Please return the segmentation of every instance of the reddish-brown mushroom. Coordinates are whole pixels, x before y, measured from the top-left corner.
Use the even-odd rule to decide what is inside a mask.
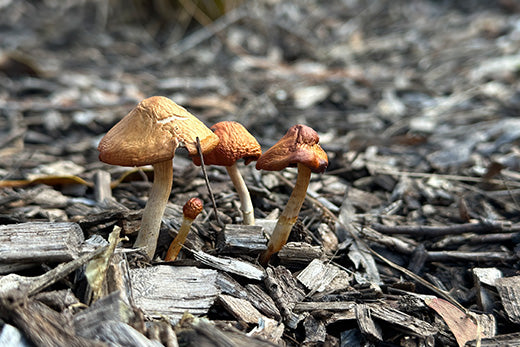
[[[177,257],[184,243],[185,242],[191,226],[195,218],[202,212],[203,208],[203,202],[198,198],[192,198],[187,201],[183,207],[183,217],[182,222],[177,235],[172,242],[169,247],[167,253],[165,257],[165,261],[174,261]]]
[[[324,171],[328,165],[328,157],[319,144],[319,136],[313,129],[307,126],[301,124],[292,126],[282,138],[259,158],[256,165],[256,169],[275,171],[279,171],[289,166],[293,166],[297,165],[298,171],[296,184],[284,210],[280,216],[274,229],[268,244],[268,248],[260,257],[260,263],[266,265],[273,254],[279,251],[286,243],[293,225],[296,221],[300,210],[305,198],[306,193],[310,179],[311,172],[320,173]]]
[[[255,161],[261,156],[261,147],[253,136],[239,123],[232,121],[225,121],[214,124],[211,128],[220,140],[218,145],[210,152],[204,155],[204,163],[208,165],[214,165],[225,166],[228,173],[241,201],[241,209],[243,217],[243,224],[250,225],[254,225],[254,211],[249,192],[245,183],[236,164],[239,159],[244,159],[245,165],[249,164],[251,161]],[[197,155],[192,161],[197,165],[201,165],[200,159]]]
[[[200,139],[201,151],[205,153],[210,151],[218,144],[219,138],[199,120],[183,108],[166,97],[154,96],[141,101],[132,111],[123,118],[103,137],[98,146],[100,160],[108,164],[126,166],[139,166],[152,164],[154,171],[154,179],[150,195],[143,213],[140,231],[134,246],[143,248],[147,255],[152,258],[155,252],[162,217],[171,191],[173,172],[173,159],[176,148],[180,146],[185,147],[192,156],[197,155],[196,137]]]

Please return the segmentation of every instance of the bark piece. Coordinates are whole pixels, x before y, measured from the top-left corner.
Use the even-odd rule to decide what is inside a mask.
[[[435,334],[439,331],[428,322],[419,319],[386,305],[370,305],[370,315],[374,317],[394,325],[411,333],[422,338],[426,338]]]
[[[37,222],[30,222],[18,224],[0,226],[0,263],[53,263],[71,260],[78,257],[81,250],[81,244],[84,240],[83,232],[78,224],[67,222],[47,223]]]
[[[278,253],[278,257],[280,260],[280,264],[288,268],[295,269],[300,269],[310,263],[313,259],[320,258],[323,254],[323,252],[319,246],[311,246],[310,244],[303,242],[288,242]]]
[[[269,341],[275,344],[279,344],[285,328],[284,324],[275,320],[264,317],[259,319],[258,326],[257,326],[251,330],[248,334],[248,336],[255,336]]]
[[[326,330],[325,325],[322,321],[319,321],[311,315],[308,315],[303,322],[303,326],[305,331],[305,338],[303,342],[305,344],[317,344],[325,342],[327,334]]]
[[[224,228],[220,234],[217,246],[220,253],[237,254],[245,254],[255,256],[267,249],[267,239],[265,236],[263,227],[256,225],[248,225],[226,224]]]
[[[503,306],[509,317],[512,322],[519,324],[520,322],[520,276],[510,277],[500,278],[495,281],[496,286],[502,301]]]
[[[257,324],[262,315],[249,301],[243,299],[237,298],[227,295],[220,294],[218,300],[226,309],[230,313],[236,318],[239,322],[247,324]]]
[[[364,335],[368,336],[371,340],[383,341],[382,331],[378,324],[373,320],[370,313],[371,311],[369,306],[364,304],[360,304],[355,306],[356,317],[359,328]]]
[[[193,253],[195,259],[206,265],[220,270],[238,275],[251,279],[258,280],[262,280],[265,276],[264,270],[260,267],[248,262],[232,258],[216,257],[205,253],[201,251],[197,251]]]
[[[327,287],[333,280],[337,276],[338,276],[341,270],[335,266],[329,264],[325,264],[322,260],[314,259],[305,269],[298,274],[297,278],[305,287],[311,291],[311,295],[315,292],[320,292],[324,291]]]
[[[186,310],[195,315],[201,315],[206,313],[218,295],[218,290],[216,286],[216,280],[217,272],[209,269],[201,269],[194,267],[179,267],[173,266],[159,265],[154,267],[133,269],[130,272],[130,276],[132,285],[134,302],[147,314],[151,316],[157,317],[161,315],[167,315],[174,319],[180,319]]]
[[[263,313],[269,317],[274,319],[278,321],[281,319],[281,315],[274,301],[268,294],[263,291],[259,285],[253,284],[247,284],[246,287],[247,299],[258,309]]]
[[[264,281],[268,291],[277,304],[286,323],[289,327],[294,329],[301,319],[305,318],[303,314],[299,315],[293,312],[293,309],[296,303],[302,301],[305,296],[304,292],[299,286],[296,280],[292,276],[291,272],[283,266],[279,266],[275,268],[269,267],[266,270],[267,276]]]
[[[118,291],[113,293],[99,300],[85,310],[75,315],[73,319],[73,324],[78,335],[90,339],[97,340],[122,346],[157,346],[157,343],[151,341],[128,324],[134,319],[134,313],[132,309],[122,301]]]
[[[318,310],[335,311],[354,312],[356,304],[354,301],[344,301],[342,302],[300,302],[296,303],[293,309],[296,312],[313,311]]]
[[[29,298],[23,301],[17,301],[13,303],[4,299],[0,300],[0,316],[3,318],[13,322],[16,327],[23,331],[25,337],[37,346],[73,346],[77,347],[102,346],[103,344],[77,336],[73,332],[74,330],[71,323],[67,318],[38,301]]]
[[[479,346],[484,347],[520,347],[520,333],[516,332],[514,333],[498,335],[490,338],[484,338],[480,340],[480,344],[477,344],[477,340],[469,341],[465,346],[471,347],[475,347]]]

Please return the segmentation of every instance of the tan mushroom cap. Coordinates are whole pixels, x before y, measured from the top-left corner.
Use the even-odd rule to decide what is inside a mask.
[[[193,220],[202,212],[203,208],[203,203],[201,199],[197,198],[192,198],[187,201],[183,207],[183,217],[188,218]]]
[[[111,129],[107,133],[100,142],[98,148],[100,160],[108,164],[124,166],[141,166],[173,159],[175,150],[179,146],[185,147],[192,157],[197,154],[196,137],[199,137],[202,153],[210,152],[219,143],[219,138],[198,119],[185,109],[169,99],[161,96],[154,96],[143,100]]]
[[[262,155],[261,147],[255,138],[248,132],[246,128],[239,123],[234,121],[225,121],[214,124],[210,129],[219,137],[220,141],[218,145],[210,152],[204,155],[204,163],[208,165],[231,166],[239,159],[244,159],[246,165],[252,161],[256,161]],[[201,165],[199,155],[192,158],[195,165]]]
[[[289,166],[295,166],[300,163],[310,168],[311,172],[318,173],[324,172],[328,165],[328,156],[319,144],[319,136],[313,129],[305,125],[298,124],[291,127],[283,137],[260,157],[256,164],[256,168],[260,170],[279,171]]]

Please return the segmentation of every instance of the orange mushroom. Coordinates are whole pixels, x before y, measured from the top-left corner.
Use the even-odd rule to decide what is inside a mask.
[[[260,263],[266,265],[273,254],[279,251],[286,243],[293,225],[296,221],[301,208],[303,204],[310,179],[311,172],[318,173],[322,173],[328,167],[328,157],[319,144],[319,136],[312,128],[299,124],[291,127],[283,137],[272,147],[259,158],[256,165],[257,169],[273,171],[279,171],[289,166],[297,166],[298,170],[297,179],[295,186],[285,208],[280,216],[274,229],[268,244],[268,248],[260,257]]]
[[[191,226],[195,218],[202,212],[203,208],[203,202],[198,198],[192,198],[187,201],[183,207],[183,217],[182,222],[177,235],[171,243],[168,249],[167,253],[165,257],[165,261],[174,261],[177,257],[184,243],[185,242]]]
[[[141,227],[134,246],[143,248],[147,255],[152,258],[155,252],[162,217],[171,191],[173,172],[173,159],[177,146],[185,147],[191,156],[197,155],[196,137],[200,138],[201,152],[206,153],[212,150],[218,144],[219,138],[199,120],[183,108],[166,97],[154,96],[143,100],[129,113],[110,129],[100,142],[98,147],[100,160],[108,164],[126,166],[139,166],[152,164],[154,171],[154,179],[150,195],[143,212]]]
[[[232,121],[225,121],[214,124],[211,128],[220,140],[218,145],[210,152],[204,155],[204,163],[208,165],[214,165],[225,166],[237,192],[241,203],[241,208],[243,219],[243,224],[250,225],[254,225],[254,211],[249,192],[241,174],[236,164],[239,159],[244,159],[245,165],[248,165],[251,161],[255,161],[261,156],[261,147],[253,136],[239,123]],[[200,158],[197,156],[192,158],[195,165],[201,165]]]

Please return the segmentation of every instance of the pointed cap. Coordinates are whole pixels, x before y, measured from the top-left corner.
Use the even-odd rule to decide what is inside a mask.
[[[261,155],[261,147],[254,137],[250,134],[244,126],[237,122],[231,121],[225,121],[214,124],[210,129],[219,137],[220,141],[218,145],[210,152],[204,156],[204,163],[208,165],[233,166],[238,159],[244,159],[246,165],[252,161],[256,161]],[[201,165],[199,155],[192,157],[194,164]]]
[[[319,144],[319,136],[313,129],[305,125],[298,124],[291,127],[283,137],[273,146],[262,155],[257,161],[256,168],[260,170],[279,171],[289,166],[295,166],[300,163],[310,168],[312,172],[319,173],[324,172],[328,165],[328,156]]]
[[[155,96],[143,100],[111,129],[107,133],[100,142],[98,148],[100,160],[108,164],[126,166],[142,166],[172,159],[177,146],[185,147],[192,156],[197,154],[196,137],[199,137],[202,153],[210,152],[218,143],[219,138],[198,119],[182,107],[165,97]]]

